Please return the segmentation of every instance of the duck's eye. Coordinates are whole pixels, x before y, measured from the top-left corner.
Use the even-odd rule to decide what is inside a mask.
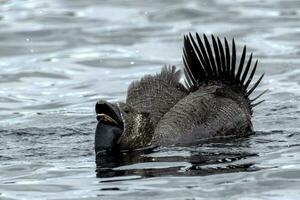
[[[128,114],[135,113],[135,109],[132,107],[130,107],[132,106],[125,103],[122,103],[120,106],[122,113],[126,115]]]

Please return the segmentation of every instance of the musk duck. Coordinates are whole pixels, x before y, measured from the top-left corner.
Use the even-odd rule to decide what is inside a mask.
[[[161,72],[155,75],[147,75],[137,81],[132,82],[128,88],[126,101],[114,103],[100,100],[96,103],[95,109],[98,122],[95,135],[95,154],[107,152],[117,152],[121,150],[130,150],[153,146],[187,145],[196,144],[201,141],[212,140],[216,138],[239,137],[245,137],[254,133],[251,118],[254,107],[264,101],[256,101],[264,92],[253,98],[249,97],[263,79],[264,73],[252,85],[252,80],[255,74],[258,63],[257,59],[252,66],[252,52],[246,60],[246,46],[244,46],[239,62],[236,61],[236,48],[234,38],[231,47],[225,37],[223,43],[219,37],[211,36],[211,42],[204,33],[202,39],[197,32],[194,36],[190,34],[184,36],[183,53],[183,73],[174,66],[166,66],[162,68]]]

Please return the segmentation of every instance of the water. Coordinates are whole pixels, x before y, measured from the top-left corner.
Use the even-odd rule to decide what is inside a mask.
[[[300,69],[300,2],[296,0],[247,0],[185,1],[181,0],[155,1],[129,1],[117,0],[103,1],[55,0],[33,1],[1,0],[0,5],[0,187],[0,199],[110,199],[288,199],[300,199],[300,193],[300,105]],[[97,175],[94,159],[93,139],[96,122],[94,114],[94,104],[99,98],[116,101],[125,99],[127,85],[145,74],[158,72],[163,64],[174,64],[182,67],[181,54],[183,33],[196,32],[235,38],[240,53],[243,43],[259,60],[258,74],[267,73],[257,92],[269,88],[269,92],[263,97],[267,102],[255,108],[253,122],[257,134],[249,138],[229,141],[217,141],[187,148],[162,148],[126,154],[114,159],[103,159]]]

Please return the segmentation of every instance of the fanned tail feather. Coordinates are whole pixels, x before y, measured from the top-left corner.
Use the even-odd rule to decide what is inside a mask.
[[[249,97],[259,84],[264,76],[263,73],[256,82],[250,87],[249,87],[252,82],[253,77],[256,71],[258,60],[256,60],[254,66],[251,68],[253,54],[251,53],[246,63],[246,46],[244,46],[238,66],[236,62],[236,48],[234,39],[232,39],[232,44],[231,51],[227,40],[225,37],[223,45],[219,37],[211,36],[211,45],[205,33],[202,38],[196,33],[195,39],[190,32],[189,34],[184,36],[183,58],[185,79],[185,83],[190,91],[192,92],[199,88],[202,84],[212,84],[217,82],[221,82],[233,88],[237,92],[241,92],[249,102],[251,108],[263,102],[264,100],[254,103],[257,99],[263,95],[266,91],[264,91],[256,97],[251,100]]]

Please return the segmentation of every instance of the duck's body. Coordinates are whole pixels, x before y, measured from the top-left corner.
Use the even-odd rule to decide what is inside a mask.
[[[251,115],[248,109],[236,100],[218,93],[218,90],[223,90],[223,86],[209,86],[197,90],[181,100],[165,114],[158,124],[155,130],[154,135],[153,143],[161,145],[182,144],[195,143],[200,140],[215,137],[232,136],[236,135],[240,137],[253,131],[251,120]],[[231,94],[235,92],[231,90],[227,91]],[[195,108],[193,105],[202,105]]]
[[[205,46],[197,34],[198,45],[191,35],[185,38],[184,45],[185,85],[180,83],[180,74],[175,67],[164,67],[160,73],[152,76],[149,75],[131,84],[128,89],[126,102],[118,105],[119,110],[122,120],[122,126],[117,125],[122,130],[122,134],[115,142],[114,147],[121,149],[132,149],[144,147],[151,145],[184,145],[196,143],[201,140],[205,139],[228,136],[242,137],[254,132],[251,121],[252,109],[253,105],[248,97],[259,83],[262,77],[258,80],[250,90],[247,89],[252,79],[256,69],[257,61],[249,76],[248,74],[250,67],[252,56],[251,55],[244,70],[245,52],[245,48],[239,65],[235,71],[235,46],[233,40],[232,53],[230,57],[229,48],[225,38],[225,47],[224,49],[219,39],[212,38],[213,52],[204,34]],[[101,140],[102,130],[97,128],[96,135],[96,149],[100,149],[97,145],[97,141]],[[103,104],[96,104],[96,113],[107,113],[102,111]],[[102,123],[100,119],[98,126]],[[118,119],[112,116],[112,119]]]

